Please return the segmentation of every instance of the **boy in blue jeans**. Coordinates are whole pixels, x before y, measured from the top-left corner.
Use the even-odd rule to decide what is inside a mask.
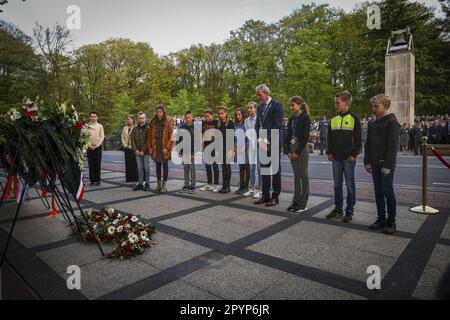
[[[385,234],[393,234],[396,230],[396,224],[395,220],[396,214],[396,199],[393,187],[394,173],[395,169],[397,152],[399,144],[400,126],[394,114],[388,112],[391,103],[390,98],[383,94],[379,94],[369,100],[377,120],[369,124],[365,151],[364,164],[367,171],[372,174],[374,186],[377,209],[377,220],[369,227],[374,230],[382,229]],[[386,217],[386,206],[387,208],[387,220]]]
[[[343,178],[345,178],[347,189],[347,204],[343,221],[348,223],[352,221],[353,214],[356,201],[355,178],[355,168],[357,156],[361,149],[361,126],[359,118],[356,113],[352,112],[350,108],[352,101],[352,97],[348,90],[335,94],[335,108],[338,114],[331,119],[328,132],[328,147],[327,152],[328,160],[332,161],[334,185],[335,207],[327,216],[328,219],[333,218],[343,218]]]

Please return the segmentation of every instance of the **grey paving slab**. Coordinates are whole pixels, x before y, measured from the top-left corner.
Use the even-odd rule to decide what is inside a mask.
[[[445,270],[436,268],[431,266],[427,266],[424,270],[423,274],[416,287],[412,296],[419,299],[431,300],[432,299],[436,299],[436,293],[439,282]]]
[[[102,173],[101,178],[104,179],[121,178],[125,178],[125,173],[121,172],[109,172],[105,173]]]
[[[102,181],[100,186],[91,186],[89,181],[87,180],[89,179],[85,179],[85,190],[89,192],[100,190],[107,188],[116,187],[116,185],[103,181]]]
[[[386,255],[391,257],[398,258],[411,240],[407,238],[402,238],[381,233],[376,233],[357,230],[350,230],[334,244],[338,245],[378,254]]]
[[[81,292],[90,299],[94,299],[98,297],[145,278],[157,273],[159,270],[137,259],[121,261],[102,259],[102,260],[85,265],[80,267],[81,271]],[[64,272],[59,275],[65,279],[70,275]]]
[[[290,274],[288,274],[270,286],[270,287],[257,295],[254,299],[259,300],[365,300],[366,298],[335,288],[313,281]]]
[[[220,298],[204,290],[187,283],[180,279],[169,284],[155,290],[154,290],[147,294],[136,299],[138,300],[216,300]]]
[[[250,299],[269,287],[287,273],[278,270],[232,256],[228,256],[223,259],[198,271],[184,277],[183,280],[207,291],[215,295],[225,299]]]
[[[210,249],[172,236],[159,232],[157,232],[153,237],[157,245],[148,250],[142,255],[137,258],[151,265],[159,269],[164,270],[209,251]]]
[[[15,239],[21,243],[24,246],[28,248],[66,239],[71,236],[71,230],[66,223],[54,218],[41,217],[43,218],[39,218],[19,221],[16,224],[13,235]],[[9,232],[11,225],[10,223],[6,224],[2,224],[1,227],[8,232]]]
[[[425,220],[427,216],[423,215],[419,215],[411,212],[408,207],[398,206],[397,209],[397,216],[396,218],[397,230],[405,232],[416,233],[420,228]],[[371,202],[364,202],[358,201],[356,205],[353,218],[352,223],[361,225],[365,225],[369,226],[371,224],[376,220],[377,216],[376,204]],[[327,214],[335,207],[330,205],[330,207],[321,211],[313,216],[316,217],[325,219]]]
[[[291,236],[285,233],[278,233],[253,245],[249,247],[249,249],[275,257],[301,264],[307,264],[307,262],[312,260],[314,256],[322,249],[326,248],[326,244],[314,242]]]
[[[33,200],[26,200],[22,205],[20,209],[19,218],[24,217],[28,217],[41,214],[48,213],[50,214],[51,210],[46,208],[42,202],[38,198]],[[0,222],[9,220],[14,218],[18,204],[14,201],[5,201],[0,209]]]
[[[281,193],[279,197],[280,201],[279,205],[268,207],[263,206],[262,208],[278,212],[286,212],[286,208],[291,204],[293,195],[290,193]],[[310,209],[330,199],[325,197],[310,196],[307,204],[307,208]],[[255,207],[254,202],[257,200],[250,197],[246,197],[241,199],[238,199],[232,202],[238,204],[251,207]]]
[[[434,249],[429,261],[428,262],[428,266],[434,267],[442,270],[446,270],[450,265],[450,246],[443,245],[437,244]]]
[[[104,203],[112,201],[126,200],[130,198],[137,197],[142,195],[141,191],[133,191],[131,186],[129,187],[121,187],[112,189],[93,191],[85,194],[84,199],[91,201],[95,203]]]
[[[144,218],[154,218],[183,210],[197,207],[206,204],[196,200],[175,198],[175,197],[167,195],[155,195],[149,192],[149,197],[131,201],[126,201],[110,205],[114,208],[129,213],[140,215]]]
[[[66,271],[68,266],[73,265],[81,266],[104,259],[95,243],[75,243],[69,245],[37,253],[36,255],[58,273]],[[111,252],[113,245],[109,244],[102,244],[102,247],[105,253]]]
[[[388,256],[368,252],[352,248],[342,247],[330,245],[330,246],[321,250],[310,260],[305,263],[312,267],[350,278],[365,282],[368,276],[367,272],[367,268],[372,265],[380,267],[382,279],[386,275],[396,261],[396,259]]]
[[[444,228],[441,234],[441,238],[446,239],[450,239],[450,220],[449,218],[448,222]]]
[[[302,264],[307,264],[321,250],[325,249],[331,244],[337,242],[339,238],[343,237],[349,231],[338,228],[334,228],[316,223],[304,221],[299,223],[273,235],[247,248],[252,250],[297,263]]]
[[[385,275],[396,260],[392,256],[398,256],[401,252],[403,248],[391,250],[388,247],[395,244],[395,242],[388,242],[384,245],[371,244],[369,240],[361,244],[356,245],[357,240],[364,237],[365,233],[358,234],[356,231],[345,228],[327,225],[323,225],[313,222],[304,221],[272,236],[249,247],[249,249],[308,266],[327,271],[354,279],[366,281],[367,275],[367,267],[370,265],[378,265]],[[407,244],[400,240],[400,245],[404,247]],[[375,235],[374,240],[380,240]],[[382,238],[385,242],[388,238]],[[350,241],[354,237],[356,239]]]
[[[285,218],[245,210],[218,206],[211,208],[198,211],[179,217],[163,221],[162,223],[174,227],[210,238],[228,243],[235,241],[243,237],[253,233],[284,219]]]

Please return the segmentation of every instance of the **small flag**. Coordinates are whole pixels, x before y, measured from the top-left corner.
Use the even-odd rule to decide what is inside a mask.
[[[85,187],[83,179],[83,175],[81,174],[80,178],[80,182],[79,187],[76,194],[76,199],[77,203],[80,203],[83,197],[85,191]]]
[[[28,186],[24,179],[20,177],[18,180],[17,177],[13,177],[15,178],[14,185],[15,191],[14,195],[16,202],[16,203],[20,203],[22,192],[24,192],[24,198],[27,192]]]

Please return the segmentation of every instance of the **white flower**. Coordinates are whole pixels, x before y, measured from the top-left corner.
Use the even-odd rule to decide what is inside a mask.
[[[106,211],[109,215],[110,214],[114,213],[115,209],[114,211],[114,208],[107,208]]]
[[[105,221],[109,220],[108,219],[108,216],[106,216],[102,219]]]
[[[128,224],[126,224],[125,227],[125,229],[129,229],[132,227]]]
[[[16,121],[16,120],[21,118],[21,113],[14,108],[12,108],[8,111],[7,115],[12,122]]]
[[[119,233],[123,231],[123,226],[118,226],[117,228],[117,232],[119,232]]]
[[[94,224],[93,226],[93,230],[96,230],[97,226],[97,224]]]
[[[114,226],[110,226],[108,229],[108,233],[112,235],[112,233],[113,235],[115,231],[115,227]]]
[[[115,225],[118,223],[118,219],[116,219],[113,221],[113,225],[114,223]]]
[[[128,236],[128,240],[129,240],[131,244],[133,244],[140,239],[133,233],[130,233]]]
[[[148,234],[147,233],[146,231],[142,231],[140,235],[142,239],[143,238],[146,238]]]
[[[138,217],[134,216],[131,218],[132,223],[133,222],[137,222],[138,221]]]
[[[122,242],[121,246],[124,247],[127,245],[126,241]]]

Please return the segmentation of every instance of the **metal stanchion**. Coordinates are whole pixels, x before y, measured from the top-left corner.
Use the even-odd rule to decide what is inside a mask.
[[[427,176],[428,154],[429,146],[427,143],[428,138],[425,136],[422,138],[423,142],[423,148],[422,153],[423,157],[422,184],[422,205],[414,207],[409,209],[410,211],[422,214],[435,214],[439,213],[439,210],[433,208],[429,206],[428,207],[427,186],[427,182],[428,178]]]

